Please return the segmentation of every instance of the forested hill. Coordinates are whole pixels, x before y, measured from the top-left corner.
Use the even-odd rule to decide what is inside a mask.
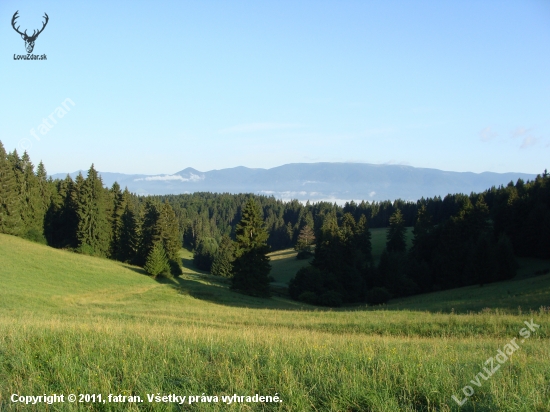
[[[239,167],[201,172],[192,168],[187,168],[171,175],[131,175],[118,173],[100,172],[104,184],[110,188],[115,181],[122,187],[127,187],[131,192],[144,195],[149,194],[158,195],[202,192],[225,193],[253,193],[266,195],[285,200],[316,201],[326,200],[341,203],[351,200],[364,200],[375,201],[402,199],[415,201],[423,197],[445,196],[450,193],[462,193],[481,192],[493,186],[505,185],[511,181],[516,182],[519,178],[525,181],[534,179],[536,175],[521,173],[491,173],[453,172],[400,165],[378,165],[359,163],[295,163],[268,169],[255,169]],[[54,174],[53,178],[65,179],[66,174]],[[69,174],[74,180],[79,172]]]
[[[236,258],[238,254],[231,251],[241,221],[250,221],[243,209],[248,209],[257,227],[265,232],[265,245],[275,250],[297,246],[307,252],[315,237],[315,256],[312,268],[303,272],[289,290],[292,297],[312,303],[332,306],[369,300],[368,293],[376,289],[384,291],[370,301],[417,293],[511,278],[514,274],[514,255],[547,259],[550,255],[550,174],[546,171],[531,181],[522,180],[488,188],[480,193],[450,194],[411,201],[399,200],[348,202],[342,207],[330,202],[302,203],[296,200],[285,202],[263,195],[197,192],[192,194],[149,196],[137,196],[117,183],[107,188],[92,164],[86,174],[57,180],[50,179],[41,161],[36,168],[26,152],[21,156],[15,151],[7,153],[0,141],[0,233],[20,236],[55,247],[69,249],[85,254],[106,257],[143,266],[151,275],[168,272],[175,276],[181,273],[179,252],[182,245],[195,250],[198,263],[208,260],[214,268],[216,257]],[[389,226],[386,251],[377,267],[371,258],[370,228]],[[407,252],[403,235],[405,226],[414,226],[411,250]]]

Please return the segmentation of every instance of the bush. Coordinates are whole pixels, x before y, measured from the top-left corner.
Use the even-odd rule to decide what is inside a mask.
[[[307,291],[302,293],[301,293],[298,298],[299,301],[307,303],[312,305],[316,305],[318,300],[317,294],[313,292]]]
[[[318,304],[323,306],[334,307],[339,307],[341,306],[343,302],[342,295],[335,291],[331,290],[322,294],[317,300]]]
[[[170,274],[174,277],[178,277],[182,275],[183,273],[182,269],[180,265],[177,261],[173,260],[170,260],[169,263],[170,270]]]
[[[300,269],[289,283],[289,294],[292,299],[302,301],[307,303],[328,306],[340,306],[343,301],[343,291],[333,274],[321,270],[312,266],[308,266]]]
[[[42,232],[35,228],[31,228],[24,234],[23,238],[37,243],[43,244],[47,244],[46,238],[44,236]]]
[[[91,245],[84,243],[74,250],[78,253],[91,256],[95,256],[96,254],[95,250]]]
[[[391,296],[389,292],[384,288],[380,287],[376,287],[367,291],[367,303],[371,304],[372,305],[376,305],[383,304],[388,302]]]

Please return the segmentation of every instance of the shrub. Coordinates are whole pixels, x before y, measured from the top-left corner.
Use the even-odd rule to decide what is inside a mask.
[[[389,292],[384,288],[380,287],[376,287],[367,291],[367,302],[372,305],[376,305],[386,303],[388,302],[391,296]]]
[[[317,300],[318,304],[324,306],[335,307],[339,307],[342,305],[343,301],[342,295],[336,291],[330,290],[331,291],[324,292]]]
[[[31,241],[42,244],[47,244],[46,238],[44,236],[42,232],[35,228],[31,228],[24,234],[23,238],[24,238]]]
[[[180,265],[177,261],[173,260],[170,260],[169,262],[170,272],[172,276],[177,277],[181,276],[183,273],[182,269]]]
[[[317,304],[318,298],[316,293],[309,291],[307,291],[302,293],[298,296],[298,300],[306,303],[314,305]]]
[[[86,243],[82,243],[75,251],[78,253],[91,256],[95,256],[97,254],[96,253],[93,247],[90,245]]]

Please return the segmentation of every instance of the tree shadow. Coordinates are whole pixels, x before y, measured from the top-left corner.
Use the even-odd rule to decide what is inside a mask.
[[[317,310],[332,310],[328,308],[319,308],[291,300],[282,296],[277,290],[273,290],[273,296],[270,298],[262,298],[250,296],[230,289],[231,282],[227,279],[205,274],[185,274],[179,277],[171,277],[159,276],[154,279],[159,283],[167,285],[175,290],[180,294],[188,296],[214,304],[242,308],[306,311]]]
[[[122,263],[121,266],[125,268],[141,275],[150,276],[145,270],[139,267],[128,265],[130,264],[126,264]]]

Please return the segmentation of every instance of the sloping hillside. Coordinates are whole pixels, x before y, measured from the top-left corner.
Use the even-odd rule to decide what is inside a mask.
[[[279,298],[256,299],[231,292],[222,280],[187,269],[181,280],[156,280],[144,275],[140,268],[50,248],[10,236],[0,236],[0,410],[46,410],[45,405],[27,407],[11,402],[11,394],[101,394],[106,402],[54,405],[51,410],[179,410],[179,405],[149,402],[147,394],[220,397],[218,402],[195,402],[192,409],[200,411],[248,410],[307,411],[417,411],[455,410],[457,406],[451,395],[463,398],[462,389],[483,367],[483,362],[519,333],[525,321],[533,319],[541,327],[521,344],[521,350],[469,399],[465,410],[541,411],[550,409],[550,395],[546,390],[550,360],[549,332],[550,314],[546,307],[536,311],[516,310],[499,295],[505,286],[484,285],[485,305],[494,309],[468,314],[447,314],[436,310],[452,292],[455,306],[461,302],[465,307],[481,298],[467,291],[442,292],[415,298],[374,309],[359,307],[336,310],[312,308]],[[508,283],[527,301],[537,302],[549,293],[550,279],[547,275]],[[229,406],[221,397],[239,395],[279,396],[283,403],[236,403]],[[114,403],[107,401],[109,394],[140,395],[142,403]],[[506,310],[495,310],[504,302]]]

